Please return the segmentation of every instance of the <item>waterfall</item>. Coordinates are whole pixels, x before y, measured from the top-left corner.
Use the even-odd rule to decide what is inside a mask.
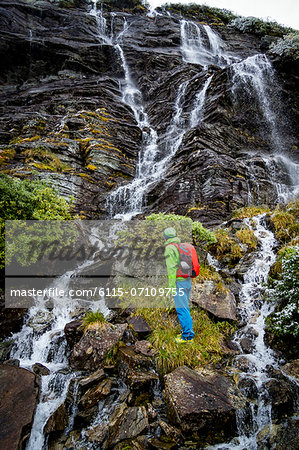
[[[35,298],[35,305],[29,310],[21,331],[13,335],[14,344],[10,357],[20,359],[20,366],[31,370],[34,363],[41,363],[50,370],[50,374],[41,377],[41,383],[40,400],[37,406],[27,450],[43,449],[45,438],[43,431],[45,425],[50,416],[65,399],[71,379],[79,375],[79,372],[74,372],[68,368],[68,348],[64,332],[64,328],[67,323],[73,320],[77,309],[83,306],[80,300],[67,295],[72,278],[82,269],[94,263],[94,258],[85,261],[75,269],[67,272],[53,281],[48,288],[53,288],[53,292],[64,291],[65,295],[52,298],[53,304],[53,309],[46,309],[47,298],[40,296]],[[100,310],[105,317],[110,313],[106,305],[104,299],[100,298],[97,302],[93,300],[85,301],[84,307],[94,310]],[[93,246],[97,240],[96,235],[96,229],[92,229],[90,241]]]
[[[188,63],[199,64],[206,67],[211,64],[217,65],[220,67],[225,67],[237,58],[229,56],[224,50],[224,44],[220,37],[207,25],[198,25],[191,21],[183,20],[181,22],[181,50],[184,61]]]
[[[231,66],[232,74],[232,95],[236,102],[242,95],[242,90],[246,92],[251,102],[254,101],[260,108],[269,130],[273,147],[277,151],[281,151],[283,145],[281,137],[277,127],[278,120],[274,111],[273,103],[271,99],[271,86],[273,85],[274,69],[265,54],[258,54],[247,58],[241,62],[236,63]]]
[[[207,90],[210,84],[213,77],[213,75],[211,75],[206,81],[203,86],[196,95],[194,104],[190,119],[190,128],[194,128],[194,127],[199,125],[203,119],[204,115],[204,110],[206,95]]]
[[[232,443],[220,444],[208,448],[218,450],[242,449],[258,450],[257,439],[258,433],[266,426],[272,424],[270,399],[268,398],[266,384],[272,377],[268,374],[270,366],[278,370],[280,361],[275,353],[264,342],[266,318],[273,312],[275,305],[264,300],[263,295],[265,289],[264,285],[267,281],[269,271],[275,260],[274,250],[276,243],[273,233],[267,229],[264,219],[264,213],[251,219],[244,219],[244,225],[253,231],[258,240],[259,250],[255,259],[244,276],[244,281],[240,294],[239,313],[242,321],[245,325],[235,333],[234,341],[239,348],[241,354],[235,357],[235,364],[238,368],[238,362],[245,358],[248,363],[245,371],[239,371],[239,381],[248,380],[255,385],[257,393],[257,403],[255,407],[252,402],[250,412],[251,416],[250,420],[244,409],[237,410],[237,419],[238,437],[233,439]],[[249,335],[252,340],[252,349],[249,353],[242,350],[242,339]],[[213,264],[211,257],[208,261]]]
[[[275,75],[274,70],[266,55],[262,54],[258,54],[247,58],[241,62],[235,63],[231,65],[232,79],[232,94],[233,98],[236,103],[243,99],[243,103],[248,102],[252,105],[256,104],[265,123],[264,127],[269,134],[272,152],[270,155],[262,155],[266,167],[271,181],[276,192],[278,202],[285,202],[297,195],[299,191],[299,164],[293,163],[286,154],[287,146],[283,134],[278,127],[280,120],[275,110],[275,104],[273,98],[273,91]],[[264,124],[259,124],[262,128]]]

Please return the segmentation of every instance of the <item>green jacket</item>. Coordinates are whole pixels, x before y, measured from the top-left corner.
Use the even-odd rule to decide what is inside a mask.
[[[164,254],[166,262],[168,276],[169,284],[169,288],[173,289],[176,288],[176,281],[185,280],[185,278],[176,276],[180,260],[179,252],[177,248],[176,247],[172,245],[168,245],[168,244],[175,243],[179,243],[182,241],[177,237],[173,237],[165,241],[165,249]]]

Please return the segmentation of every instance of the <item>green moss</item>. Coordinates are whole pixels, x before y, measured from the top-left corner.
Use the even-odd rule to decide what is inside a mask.
[[[268,212],[270,212],[270,209],[266,206],[246,206],[248,207],[243,207],[234,211],[233,216],[235,218],[240,218],[240,219],[253,217],[254,216]]]

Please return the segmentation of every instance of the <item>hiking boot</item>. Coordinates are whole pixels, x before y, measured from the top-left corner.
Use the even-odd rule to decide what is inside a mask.
[[[194,338],[193,340],[193,338],[188,340],[184,339],[179,335],[179,337],[178,335],[175,339],[175,342],[179,344],[185,344],[185,343],[189,344],[193,343]]]

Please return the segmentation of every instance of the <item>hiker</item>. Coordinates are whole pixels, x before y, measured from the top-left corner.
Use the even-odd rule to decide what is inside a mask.
[[[199,265],[197,255],[194,247],[190,244],[181,244],[181,240],[176,235],[176,230],[171,227],[165,229],[163,233],[165,241],[165,250],[164,254],[166,262],[169,283],[169,287],[175,292],[174,299],[176,309],[178,317],[182,330],[181,334],[176,337],[175,340],[178,344],[185,343],[192,343],[194,335],[192,318],[190,313],[189,304],[189,300],[191,292],[191,277],[198,275],[199,269]],[[186,262],[182,261],[182,252],[188,248],[189,254],[192,253],[189,257],[189,266]],[[184,265],[186,266],[186,270],[184,270]],[[195,271],[191,272],[194,267]],[[191,268],[189,267],[191,261]]]

